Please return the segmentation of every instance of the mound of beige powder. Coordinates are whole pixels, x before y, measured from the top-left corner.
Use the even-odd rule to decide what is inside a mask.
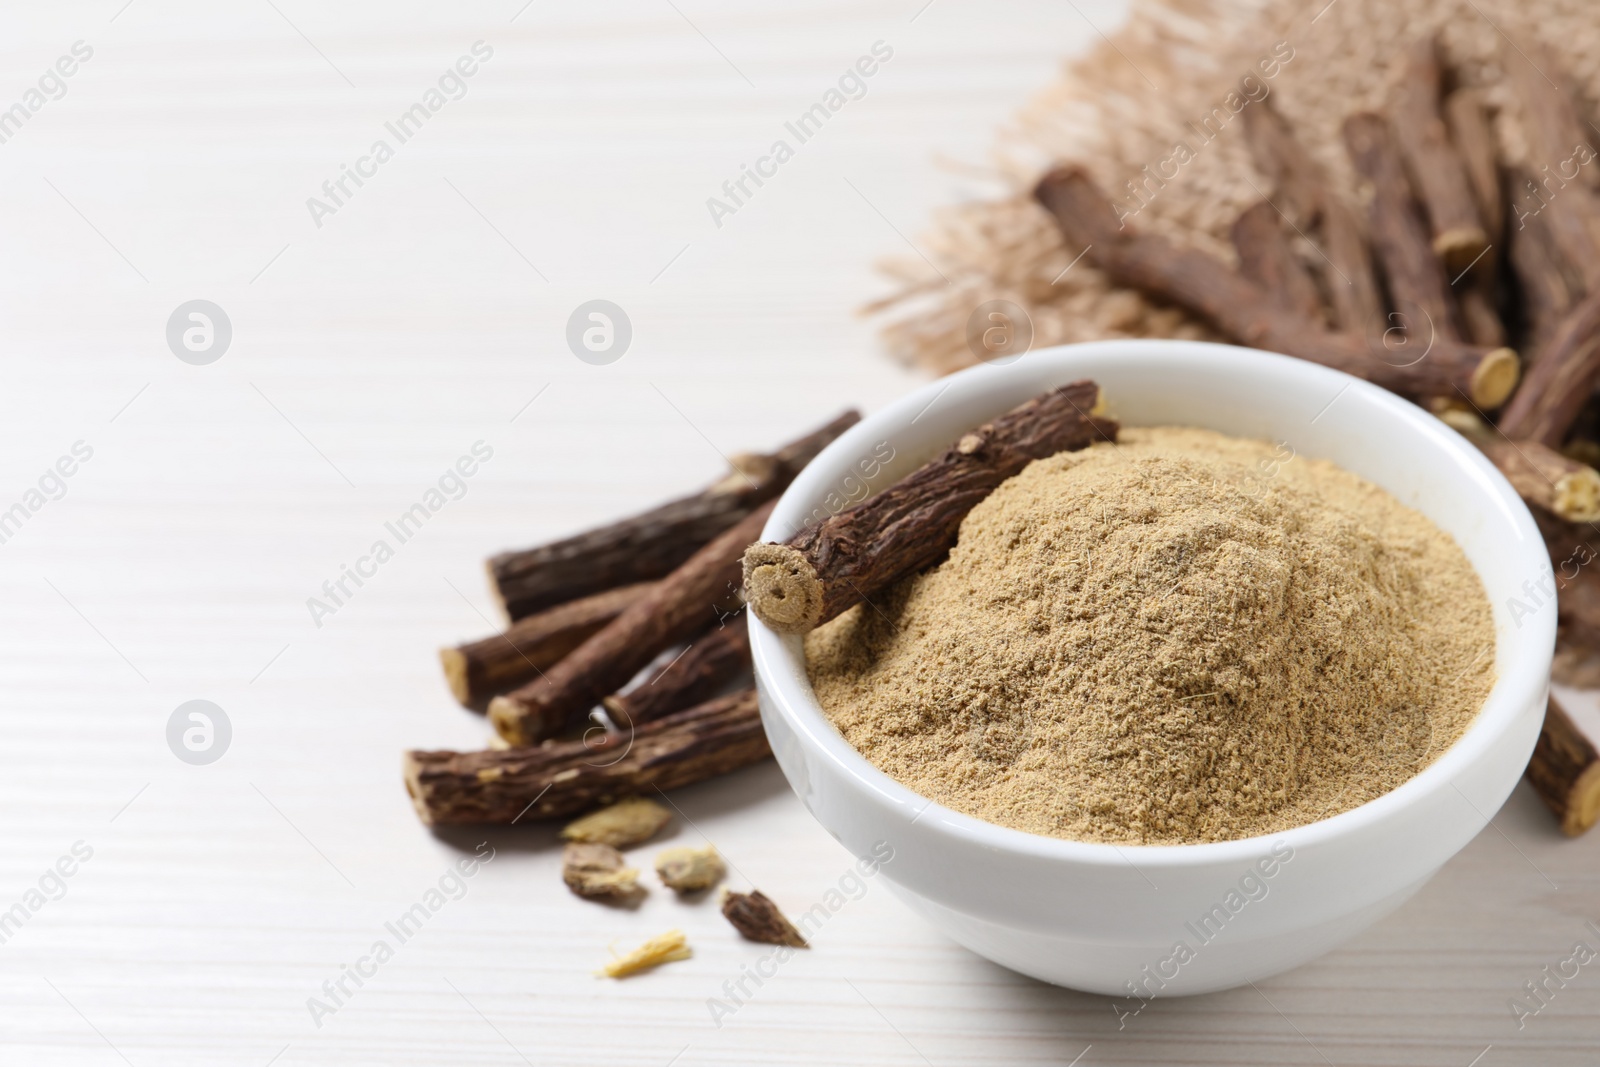
[[[947,561],[813,631],[805,645],[811,683],[832,722],[872,763],[916,792],[963,813],[1028,832],[1087,841],[1168,844],[1227,840],[1275,832],[1357,807],[1409,779],[1461,736],[1493,686],[1494,635],[1489,604],[1472,566],[1449,536],[1383,491],[1329,463],[1296,457],[1289,447],[1188,428],[1125,429],[1121,441],[1036,461],[971,512]]]

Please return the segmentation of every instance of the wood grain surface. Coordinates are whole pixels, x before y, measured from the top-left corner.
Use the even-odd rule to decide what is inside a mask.
[[[637,912],[577,901],[561,884],[552,828],[430,834],[419,825],[398,779],[402,748],[480,746],[489,727],[450,699],[434,651],[495,628],[482,558],[622,515],[715,479],[734,450],[774,447],[852,403],[874,411],[915,382],[882,357],[856,307],[884,290],[872,260],[906,252],[932,208],[994,190],[981,174],[937,162],[985,159],[994,131],[1063,60],[1117,25],[1116,4],[646,0],[600,4],[98,0],[8,5],[0,15],[0,111],[22,100],[79,40],[93,50],[0,145],[0,514],[24,504],[0,546],[0,1062],[34,1065],[903,1064],[1421,1064],[1445,1067],[1592,1064],[1600,1036],[1600,961],[1581,968],[1520,1030],[1507,1001],[1583,941],[1600,948],[1600,835],[1567,842],[1524,787],[1487,830],[1396,916],[1324,959],[1252,989],[1153,1005],[1121,1028],[1108,1000],[1033,983],[975,958],[930,929],[874,879],[733,1014],[714,1021],[707,1004],[766,951],[734,938],[712,901],[686,905],[657,889]],[[837,888],[852,859],[815,824],[770,764],[680,792],[673,844],[717,843],[736,889],[758,888],[795,913]],[[733,213],[714,221],[706,205],[880,40],[894,55]],[[306,205],[481,40],[494,54],[318,227]],[[307,1008],[462,858],[493,851],[468,880],[326,1018]],[[634,336],[622,359],[593,367],[567,349],[567,317],[594,298],[624,307]],[[190,366],[168,349],[168,316],[195,298],[225,309],[233,339],[215,363]],[[191,699],[222,707],[233,737],[216,763],[189,766],[168,749],[168,719]],[[675,926],[687,932],[695,957],[624,983],[591,976],[605,958]],[[388,530],[480,441],[493,451],[428,518],[402,544]],[[306,604],[382,538],[394,551],[318,618]],[[28,495],[77,441],[93,455]]]

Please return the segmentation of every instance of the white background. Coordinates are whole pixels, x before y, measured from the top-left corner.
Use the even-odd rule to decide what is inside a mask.
[[[419,826],[398,781],[402,748],[481,746],[487,726],[451,703],[433,651],[491,629],[480,559],[622,514],[715,478],[725,453],[787,440],[850,404],[875,409],[916,380],[883,358],[858,305],[884,291],[871,261],[908,252],[931,209],[988,188],[937,160],[982,160],[995,129],[1060,63],[1120,21],[1117,5],[900,0],[849,5],[662,0],[592,5],[504,2],[313,5],[302,0],[108,0],[91,4],[8,4],[0,15],[0,108],[81,39],[95,55],[0,151],[1,510],[80,439],[94,456],[0,551],[5,633],[0,698],[0,911],[81,839],[94,855],[0,952],[0,1062],[23,1064],[414,1064],[1095,1063],[1580,1064],[1600,1038],[1600,962],[1585,970],[1519,1032],[1506,1001],[1599,920],[1596,837],[1567,843],[1526,788],[1410,905],[1351,946],[1255,989],[1153,1005],[1119,1032],[1109,1001],[1028,982],[955,948],[873,883],[732,1017],[713,1027],[706,1001],[768,950],[736,940],[712,904],[683,905],[658,892],[636,913],[580,902],[561,887],[549,828],[434,836]],[[731,880],[802,912],[839,881],[852,860],[811,821],[770,764],[680,793],[675,844],[712,839],[736,867]],[[895,53],[855,100],[720,229],[704,203],[880,39]],[[320,629],[305,604],[479,439],[495,450],[462,499],[451,503]],[[319,229],[304,204],[479,39],[495,53],[454,100]],[[497,858],[320,1029],[305,1003],[482,839]],[[588,367],[564,347],[567,314],[594,297],[626,308],[635,340],[616,365]],[[165,723],[178,703],[199,697],[225,708],[235,736],[220,763],[191,768],[167,750]],[[165,345],[167,315],[195,297],[216,301],[233,321],[232,347],[212,366],[186,366]],[[675,925],[688,931],[695,958],[623,984],[590,976],[607,954]]]

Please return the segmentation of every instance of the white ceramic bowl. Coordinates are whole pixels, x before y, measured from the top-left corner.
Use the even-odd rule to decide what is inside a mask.
[[[779,502],[763,536],[781,541],[807,520],[891,483],[970,429],[1049,388],[1083,377],[1097,380],[1123,425],[1184,425],[1289,443],[1300,456],[1328,459],[1384,488],[1453,535],[1480,575],[1495,613],[1497,682],[1475,723],[1437,762],[1392,792],[1349,812],[1267,837],[1189,846],[1117,846],[1053,839],[1005,828],[935,805],[874,768],[827,721],[806,678],[800,639],[778,635],[750,619],[763,722],[782,770],[803,802],[832,835],[860,858],[894,852],[880,873],[906,902],[954,940],[1002,965],[1049,982],[1121,997],[1130,1012],[1151,997],[1210,992],[1274,974],[1318,956],[1394,910],[1483,828],[1519,779],[1540,730],[1557,620],[1552,602],[1514,621],[1508,601],[1532,602],[1523,584],[1549,575],[1548,553],[1528,511],[1502,476],[1466,441],[1423,410],[1383,390],[1313,363],[1227,346],[1175,341],[1130,341],[1076,345],[1037,351],[1006,367],[981,366],[929,384],[857,425],[808,466]]]

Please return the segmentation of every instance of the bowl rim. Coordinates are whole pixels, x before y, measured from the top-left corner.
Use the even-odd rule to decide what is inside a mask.
[[[1547,691],[1549,661],[1555,635],[1555,612],[1537,612],[1531,626],[1509,633],[1496,626],[1496,658],[1507,664],[1466,731],[1429,766],[1390,791],[1346,812],[1274,833],[1218,842],[1150,845],[1090,842],[1044,836],[1008,827],[951,809],[905,786],[875,766],[834,728],[806,683],[804,693],[788,679],[801,638],[778,635],[749,613],[754,668],[767,706],[773,705],[792,731],[854,785],[904,818],[956,843],[1035,859],[1095,866],[1147,866],[1154,870],[1253,862],[1279,842],[1298,850],[1347,838],[1394,817],[1424,797],[1447,788],[1455,789],[1485,823],[1491,819],[1453,781],[1484,758],[1525,712],[1532,692]],[[1185,353],[1185,360],[1209,359],[1231,367],[1252,364],[1268,374],[1302,374],[1338,389],[1359,391],[1392,418],[1431,439],[1490,496],[1485,510],[1505,512],[1531,545],[1544,542],[1526,505],[1507,480],[1474,445],[1437,418],[1396,394],[1338,370],[1279,354],[1212,342],[1154,339],[1100,341],[1053,346],[1026,354],[1033,366],[1043,359],[1066,364],[1066,382],[1075,356],[1115,353],[1130,361]],[[948,388],[1007,368],[980,364],[922,385],[859,422],[825,449],[785,491],[761,535],[764,540],[782,536],[778,517],[791,496],[811,498],[823,483],[824,456],[858,449],[887,421],[900,421],[927,410]],[[1505,641],[1538,653],[1501,656]],[[1483,569],[1468,557],[1481,579]]]

